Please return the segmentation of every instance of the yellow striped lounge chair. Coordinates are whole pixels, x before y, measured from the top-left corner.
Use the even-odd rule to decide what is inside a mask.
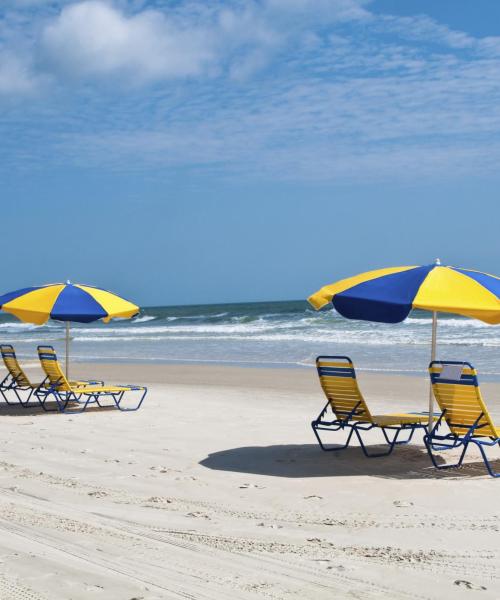
[[[353,363],[348,356],[319,356],[316,361],[317,370],[322,388],[327,398],[327,402],[320,414],[311,424],[313,431],[322,450],[327,451],[333,451],[342,450],[348,447],[353,436],[357,437],[363,452],[367,457],[389,456],[396,445],[406,444],[410,442],[416,429],[427,431],[428,413],[398,413],[383,415],[372,415],[359,388]],[[382,452],[369,452],[361,434],[375,428],[381,429],[388,448]],[[325,445],[319,432],[348,431],[347,439],[344,445]],[[406,439],[400,441],[399,436],[405,430]]]
[[[47,383],[44,389],[40,387],[34,392],[43,408],[48,399],[52,397],[55,401],[60,412],[83,412],[91,403],[103,407],[102,400],[111,399],[115,407],[122,411],[134,411],[139,409],[147,393],[147,387],[132,385],[114,386],[104,385],[102,381],[97,384],[82,385],[78,382],[69,382],[59,364],[54,348],[50,346],[38,346],[38,353],[42,368],[47,377]],[[126,407],[122,405],[125,395],[134,392],[138,399],[135,405]]]
[[[445,361],[434,361],[430,363],[429,370],[434,395],[442,413],[431,431],[423,438],[433,465],[439,469],[456,468],[461,466],[468,447],[471,443],[479,449],[488,472],[493,477],[499,477],[500,473],[494,470],[486,453],[486,448],[500,445],[500,427],[495,426],[487,407],[483,400],[475,368],[469,362]],[[457,462],[452,464],[438,464],[434,452],[450,450],[456,448],[462,448],[461,454]],[[439,435],[438,431],[445,422],[450,432]]]
[[[4,364],[8,372],[6,376],[0,383],[0,392],[6,403],[10,405],[18,403],[25,407],[27,406],[34,392],[41,384],[33,384],[29,379],[19,364],[15,351],[12,345],[6,344],[1,344],[0,350]],[[15,402],[9,401],[9,396],[16,398]]]
[[[28,405],[30,400],[37,389],[45,386],[47,379],[37,384],[32,383],[22,368],[19,363],[13,346],[8,344],[1,344],[0,350],[4,364],[9,373],[0,384],[0,392],[7,404],[15,404],[10,402],[8,396],[12,393],[18,402],[24,407]],[[71,384],[81,386],[92,384],[102,384],[102,382],[96,381],[72,381]]]

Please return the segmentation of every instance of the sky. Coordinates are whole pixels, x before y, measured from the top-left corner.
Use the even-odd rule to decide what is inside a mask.
[[[0,166],[1,238],[5,250],[0,292],[64,279],[105,287],[144,305],[189,304],[305,298],[324,284],[371,268],[432,263],[438,257],[445,263],[500,274],[500,193],[500,2],[494,0],[189,0],[2,0],[0,8]]]

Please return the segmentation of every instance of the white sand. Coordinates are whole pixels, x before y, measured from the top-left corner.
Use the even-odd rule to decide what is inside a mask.
[[[391,457],[367,460],[357,447],[335,455],[320,452],[308,424],[325,402],[313,371],[138,365],[77,365],[72,376],[89,376],[124,382],[150,382],[150,393],[139,413],[121,413],[115,410],[93,410],[81,415],[44,414],[37,410],[10,409],[0,404],[0,599],[194,599],[198,600],[384,598],[399,599],[500,598],[498,525],[500,481],[488,477],[477,455],[472,454],[465,469],[438,473],[431,466],[421,442],[397,449]],[[426,408],[426,379],[361,375],[361,383],[369,402],[378,411]],[[485,395],[499,422],[499,385],[484,385]]]

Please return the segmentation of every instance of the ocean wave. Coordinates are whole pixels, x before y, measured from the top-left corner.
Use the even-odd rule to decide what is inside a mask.
[[[263,321],[250,324],[236,324],[232,323],[210,324],[190,324],[142,326],[137,326],[131,325],[124,327],[80,327],[72,330],[74,335],[93,333],[98,333],[104,337],[108,336],[119,337],[124,334],[132,334],[141,335],[179,333],[190,334],[205,333],[209,334],[226,333],[250,333],[253,331],[293,328],[293,324],[288,323],[278,324],[270,324]]]
[[[154,320],[156,320],[156,316],[144,315],[134,319],[133,323],[141,323],[148,322]]]
[[[166,342],[176,341],[191,342],[209,342],[213,343],[230,342],[267,342],[277,344],[281,342],[292,342],[296,344],[331,344],[349,346],[383,346],[387,347],[414,346],[429,346],[431,341],[427,338],[417,338],[409,336],[384,336],[342,335],[333,335],[329,332],[322,335],[317,334],[295,333],[240,333],[236,335],[225,332],[220,333],[216,336],[211,333],[198,332],[197,334],[181,335],[177,332],[159,335],[152,331],[141,335],[136,335],[132,332],[125,333],[111,338],[99,335],[93,335],[75,336],[72,341],[79,342],[115,343],[128,341],[143,342],[149,341]],[[465,347],[469,346],[484,347],[500,347],[500,340],[496,339],[469,339],[465,338],[453,339],[438,339],[438,345],[442,347]]]
[[[473,319],[469,319],[465,317],[461,318],[452,318],[445,317],[441,318],[438,318],[438,328],[456,327],[465,328],[471,327],[472,328],[478,328],[482,329],[487,328],[491,328],[492,326],[484,322]],[[432,318],[417,318],[409,317],[401,324],[410,325],[414,325],[430,327],[432,326]]]
[[[206,319],[208,320],[222,318],[227,316],[230,314],[227,312],[221,312],[223,313],[212,314],[214,315],[209,314],[189,315],[171,315],[164,318],[168,322],[172,321],[185,320],[191,321],[192,320],[201,320]]]
[[[10,329],[23,331],[35,329],[37,326],[33,324],[21,322],[8,322],[4,323],[0,323],[0,330],[6,330]]]

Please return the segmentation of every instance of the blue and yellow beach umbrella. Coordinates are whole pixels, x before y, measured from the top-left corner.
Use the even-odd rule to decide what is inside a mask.
[[[331,302],[334,308],[345,318],[388,323],[397,323],[403,321],[413,308],[436,312],[453,313],[480,320],[490,324],[500,324],[500,278],[495,276],[477,271],[449,266],[442,266],[438,261],[433,265],[395,267],[366,272],[323,287],[308,299],[317,310]]]
[[[139,307],[132,303],[106,290],[86,285],[68,283],[61,283],[25,288],[0,296],[0,308],[25,322],[41,325],[51,319],[66,322],[66,373],[68,369],[69,345],[69,322],[88,323],[102,319],[105,323],[114,318],[130,318],[139,313]]]
[[[438,259],[434,264],[423,266],[411,266],[393,267],[366,272],[323,287],[309,298],[309,302],[318,310],[330,303],[345,318],[387,323],[398,323],[404,320],[414,308],[429,311],[433,313],[432,332],[431,361],[436,359],[437,316],[439,312],[456,314],[480,320],[489,324],[500,324],[500,277],[473,270],[441,265]],[[433,409],[433,399],[431,390],[429,400],[429,414]]]

